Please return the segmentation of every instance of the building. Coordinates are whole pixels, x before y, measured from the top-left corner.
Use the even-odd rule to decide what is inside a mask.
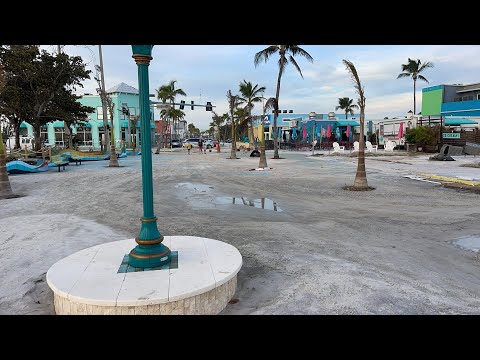
[[[333,111],[327,114],[311,112],[309,113],[293,113],[292,109],[287,112],[286,110],[278,114],[277,121],[277,127],[279,130],[280,142],[288,142],[292,139],[293,128],[297,128],[298,140],[312,141],[312,133],[317,129],[327,129],[330,124],[332,134],[336,135],[338,130],[340,137],[343,141],[348,141],[345,134],[348,126],[350,123],[352,134],[359,133],[359,114],[349,115],[347,119],[345,114],[335,114]],[[264,115],[264,127],[265,140],[274,140],[273,130],[274,114]],[[261,131],[262,123],[261,116],[257,116],[253,121],[253,136],[261,140]],[[306,128],[307,138],[303,139],[303,135],[298,132],[302,131],[304,123]]]
[[[123,140],[128,143],[128,116],[121,112],[123,106],[128,108],[130,113],[131,140],[139,140],[135,143],[138,147],[141,141],[140,136],[140,120],[138,120],[139,110],[139,93],[137,89],[124,83],[121,83],[105,91],[110,95],[114,104],[113,125],[113,134],[116,147],[120,147],[121,141]],[[75,126],[71,129],[76,141],[79,146],[88,146],[94,149],[100,149],[103,141],[105,132],[103,120],[103,111],[100,96],[91,94],[83,94],[79,101],[82,105],[94,107],[95,111],[88,116],[88,121],[82,123]],[[65,129],[63,121],[54,121],[41,128],[41,140],[59,146],[63,146],[68,143],[68,129]],[[29,136],[33,136],[33,129],[31,125],[23,121],[20,127],[20,135]],[[152,104],[150,108],[150,118],[152,133],[152,144],[154,140],[155,126],[153,119],[154,109]],[[110,128],[110,116],[109,114],[108,125]]]
[[[469,117],[480,117],[480,83],[465,85],[460,84],[446,85],[445,84],[424,88],[422,90],[422,113],[423,118],[444,116],[447,117],[451,116],[460,117],[468,116]]]

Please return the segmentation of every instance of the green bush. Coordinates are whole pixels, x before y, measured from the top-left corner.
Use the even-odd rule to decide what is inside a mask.
[[[406,142],[408,143],[415,144],[413,143],[428,145],[435,145],[437,141],[437,135],[438,131],[437,127],[419,126],[415,128],[407,130],[405,137]]]

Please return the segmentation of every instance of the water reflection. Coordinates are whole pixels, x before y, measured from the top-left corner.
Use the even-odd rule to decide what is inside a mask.
[[[271,210],[279,212],[282,212],[282,209],[277,206],[277,203],[270,199],[266,198],[256,199],[250,200],[244,197],[219,197],[215,199],[217,204],[234,204],[239,205],[250,206],[267,210]]]

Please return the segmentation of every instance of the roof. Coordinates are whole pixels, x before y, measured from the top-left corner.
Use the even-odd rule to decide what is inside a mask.
[[[453,126],[465,124],[477,124],[477,122],[473,120],[465,118],[457,118],[447,117],[446,116],[444,125],[447,126]]]
[[[122,83],[119,84],[111,88],[106,91],[108,93],[122,93],[139,94],[139,93],[138,89],[135,88],[122,82]]]

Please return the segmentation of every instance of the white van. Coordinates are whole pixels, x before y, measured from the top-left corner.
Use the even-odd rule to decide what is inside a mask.
[[[22,150],[24,150],[26,145],[28,150],[32,150],[34,145],[35,139],[34,137],[29,137],[21,136],[20,139],[20,145]],[[9,137],[6,142],[6,149],[8,150],[12,149],[13,150],[15,146],[15,137]]]

